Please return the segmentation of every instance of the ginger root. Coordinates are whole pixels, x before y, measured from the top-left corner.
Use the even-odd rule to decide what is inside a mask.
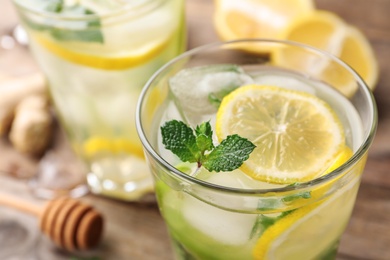
[[[10,140],[13,145],[18,151],[35,156],[39,156],[42,155],[50,143],[53,135],[53,117],[49,108],[49,101],[46,95],[32,95],[25,98],[16,106],[14,119],[10,130],[9,137]]]
[[[46,91],[46,84],[44,76],[40,73],[35,73],[30,75],[22,77],[14,78],[7,76],[1,75],[0,86],[0,136],[5,135],[10,130],[10,126],[12,122],[16,106],[25,98],[31,95],[43,95]]]

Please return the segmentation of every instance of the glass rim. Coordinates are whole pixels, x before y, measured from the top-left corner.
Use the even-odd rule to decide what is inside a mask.
[[[102,14],[96,14],[74,15],[59,15],[56,13],[51,12],[42,10],[33,9],[27,6],[20,3],[19,0],[11,0],[19,9],[32,14],[37,15],[55,20],[62,21],[67,21],[71,22],[78,21],[89,21],[93,20],[100,19],[104,20],[112,18],[118,18],[118,15],[122,15],[124,14],[129,15],[129,11],[133,12],[131,16],[137,17],[141,15],[145,12],[150,12],[156,8],[162,3],[169,0],[147,0],[142,2],[135,5],[130,3],[126,4],[122,7],[116,10]],[[150,7],[145,11],[140,13],[140,9]]]
[[[197,184],[203,187],[217,191],[229,193],[236,193],[250,195],[272,193],[281,193],[290,191],[303,190],[312,187],[324,184],[336,178],[359,161],[368,150],[374,138],[377,126],[377,108],[373,94],[365,82],[355,70],[336,56],[327,52],[311,46],[293,41],[283,40],[264,39],[260,38],[256,39],[244,39],[209,43],[189,50],[171,60],[154,73],[144,86],[139,97],[136,110],[136,127],[138,135],[146,152],[150,154],[157,162],[170,172],[186,181]],[[287,185],[283,187],[262,189],[246,189],[229,187],[211,183],[198,179],[180,171],[170,164],[157,152],[153,148],[145,134],[141,120],[142,108],[146,94],[158,76],[168,70],[172,66],[181,60],[188,58],[205,50],[238,43],[247,43],[249,42],[257,42],[283,44],[297,47],[309,50],[320,55],[325,55],[343,67],[352,74],[354,78],[362,88],[371,108],[370,114],[372,118],[370,130],[364,137],[358,148],[348,160],[331,172],[325,175],[306,182],[300,182],[295,185]]]

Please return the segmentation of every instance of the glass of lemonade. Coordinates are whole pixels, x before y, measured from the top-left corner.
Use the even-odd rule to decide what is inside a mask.
[[[136,103],[142,87],[150,76],[160,67],[174,57],[184,51],[186,37],[184,15],[184,0],[138,0],[134,1],[98,0],[79,0],[75,1],[61,0],[50,1],[40,0],[25,1],[21,0],[14,0],[21,22],[28,33],[30,47],[33,54],[48,80],[51,95],[61,122],[75,151],[88,167],[87,181],[92,192],[111,196],[127,200],[136,200],[153,189],[152,178],[145,163],[141,144],[136,133],[135,122]]]
[[[298,43],[266,40],[243,40],[208,45],[191,50],[168,63],[149,80],[141,95],[136,113],[137,130],[144,147],[149,165],[153,174],[159,207],[168,228],[177,259],[331,259],[335,257],[341,236],[348,223],[354,204],[367,156],[368,149],[374,137],[377,121],[376,107],[372,94],[361,78],[347,65],[335,57],[326,53]]]

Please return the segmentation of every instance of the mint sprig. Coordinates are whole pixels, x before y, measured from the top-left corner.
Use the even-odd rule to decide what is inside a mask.
[[[101,25],[100,19],[96,16],[93,20],[87,21],[78,21],[76,28],[62,28],[44,24],[36,23],[29,19],[25,19],[25,22],[33,29],[41,31],[45,31],[49,32],[52,37],[60,41],[72,41],[91,42],[104,43],[104,37],[100,29]],[[50,13],[55,13],[61,15],[90,15],[95,14],[93,11],[77,3],[68,6],[64,0],[52,0],[47,3],[44,9]],[[76,26],[76,22],[73,22],[72,26]]]
[[[185,124],[184,122],[176,120],[166,122],[161,128],[162,142],[166,149],[170,150],[184,162],[197,163],[198,168],[204,166],[209,172],[213,171],[217,172],[224,171],[231,171],[240,167],[244,161],[248,159],[251,152],[254,150],[255,146],[252,142],[238,135],[231,135],[222,141],[218,146],[214,146],[212,138],[213,132],[209,122],[205,122],[195,128],[195,130]]]
[[[51,35],[58,40],[65,41],[75,41],[94,42],[103,43],[104,41],[102,32],[98,29],[101,25],[100,21],[97,17],[96,19],[86,22],[82,30],[73,29],[73,30],[57,28],[50,28]],[[62,14],[92,15],[94,12],[79,4],[77,4],[70,6],[65,5],[64,1],[60,0],[56,0],[52,5],[47,6],[47,11]]]

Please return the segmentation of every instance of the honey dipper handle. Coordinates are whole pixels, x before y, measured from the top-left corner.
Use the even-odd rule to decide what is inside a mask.
[[[42,207],[18,198],[4,193],[0,193],[0,205],[1,205],[13,208],[39,217],[42,211]]]

